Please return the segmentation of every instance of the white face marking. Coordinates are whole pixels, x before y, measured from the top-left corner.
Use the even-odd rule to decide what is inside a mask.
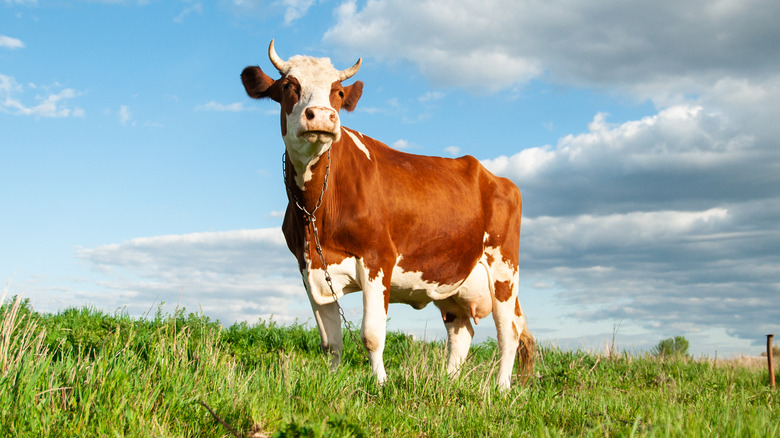
[[[349,131],[345,131],[354,142],[358,148],[359,149],[364,153],[369,160],[371,160],[370,154],[367,148],[366,147],[358,137],[351,132]]]
[[[341,135],[340,120],[337,113],[330,103],[331,84],[339,79],[339,71],[332,66],[329,58],[316,58],[305,56],[295,56],[287,60],[291,67],[287,75],[298,80],[301,90],[298,102],[294,105],[290,114],[286,116],[286,133],[283,138],[291,161],[296,171],[296,182],[300,188],[305,190],[304,184],[311,179],[310,167],[315,163],[317,158],[329,149],[333,141],[338,141]],[[302,138],[301,133],[307,130],[304,113],[305,109],[312,107],[332,110],[335,114],[335,121],[332,126],[333,130],[327,129],[334,135],[308,135]]]

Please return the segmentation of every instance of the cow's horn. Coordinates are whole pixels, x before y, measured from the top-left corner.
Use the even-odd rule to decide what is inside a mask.
[[[280,58],[276,52],[274,46],[274,40],[272,39],[269,46],[268,52],[269,58],[274,67],[283,75],[287,73],[289,69],[288,63]]]
[[[362,60],[360,57],[357,62],[351,67],[345,70],[339,71],[339,81],[343,81],[348,79],[356,74],[360,68]]]

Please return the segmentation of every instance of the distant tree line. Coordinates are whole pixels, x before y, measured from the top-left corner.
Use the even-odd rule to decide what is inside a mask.
[[[689,341],[685,337],[681,336],[674,336],[676,337],[664,339],[651,349],[651,354],[658,357],[688,356]],[[780,357],[780,345],[773,345],[772,351],[774,357]],[[766,357],[767,355],[766,351],[763,351],[760,356]]]
[[[651,354],[658,357],[663,357],[688,356],[689,341],[682,336],[676,336],[673,338],[668,338],[661,341],[651,350]]]

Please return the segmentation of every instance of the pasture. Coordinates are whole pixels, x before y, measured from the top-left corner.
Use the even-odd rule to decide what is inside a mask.
[[[208,412],[203,402],[240,436],[412,437],[487,436],[780,436],[780,392],[769,390],[766,370],[682,358],[659,360],[651,356],[617,353],[610,356],[540,345],[534,375],[525,386],[515,385],[506,393],[494,387],[496,345],[490,341],[473,347],[460,377],[448,378],[445,371],[446,347],[442,342],[420,342],[400,333],[389,333],[385,358],[390,379],[379,388],[357,346],[346,337],[342,368],[330,373],[316,330],[300,324],[284,328],[268,321],[224,327],[205,316],[180,311],[135,319],[121,313],[110,314],[86,308],[66,310],[56,314],[39,314],[21,299],[3,304],[0,319],[0,436],[188,437],[229,437],[234,435]]]

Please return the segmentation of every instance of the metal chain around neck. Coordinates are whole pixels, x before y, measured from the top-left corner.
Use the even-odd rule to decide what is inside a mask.
[[[318,199],[313,209],[309,212],[304,205],[295,195],[289,183],[286,170],[287,164],[287,152],[285,151],[283,155],[283,176],[286,189],[289,197],[303,214],[307,224],[311,226],[315,249],[318,255],[323,269],[326,282],[329,288],[340,315],[352,340],[358,345],[361,352],[366,359],[370,361],[362,343],[357,340],[352,326],[346,318],[344,311],[339,302],[338,297],[333,286],[332,279],[327,269],[316,223],[316,218],[315,213],[321,207],[325,193],[327,188],[331,163],[331,149],[329,148],[327,154],[327,161],[322,189]],[[308,249],[309,242],[307,238],[306,243]]]

